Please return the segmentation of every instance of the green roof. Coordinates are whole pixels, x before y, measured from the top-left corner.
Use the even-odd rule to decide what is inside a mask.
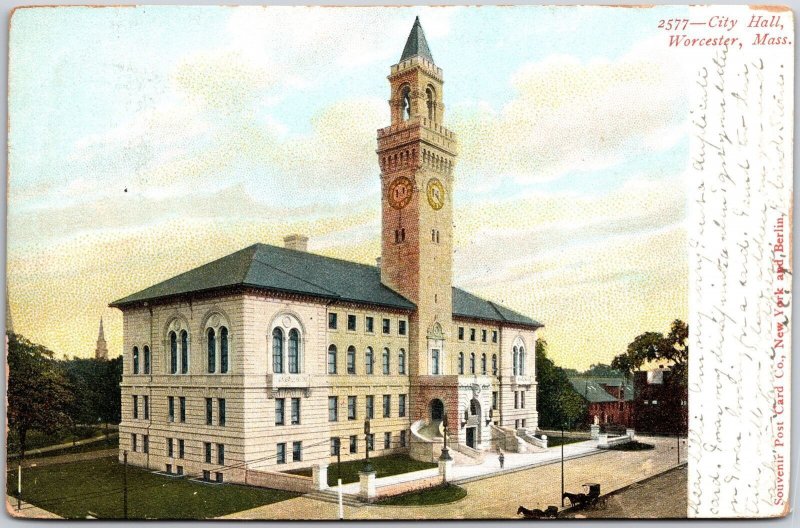
[[[592,403],[613,402],[620,400],[611,394],[602,386],[605,385],[612,387],[624,386],[624,401],[632,401],[634,398],[634,387],[628,382],[619,378],[592,378],[577,377],[568,379],[577,392],[588,401]]]
[[[432,63],[434,62],[431,52],[429,48],[418,16],[417,16],[406,43],[401,56],[400,62],[415,56],[420,56],[428,60]]]
[[[381,283],[378,267],[265,244],[256,244],[181,274],[111,303],[112,307],[122,307],[147,301],[162,300],[191,293],[208,292],[239,287],[250,287],[269,291],[302,294],[320,298],[382,306],[405,310],[415,310],[415,304]],[[543,326],[532,319],[492,302],[484,300],[458,288],[453,288],[453,314],[457,316],[537,327]]]

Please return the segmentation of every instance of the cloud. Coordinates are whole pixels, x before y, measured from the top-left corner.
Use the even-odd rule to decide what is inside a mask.
[[[596,170],[620,163],[637,145],[636,141],[669,127],[674,127],[685,119],[685,90],[680,74],[681,64],[665,50],[660,40],[647,40],[616,61],[601,59],[582,61],[568,55],[552,55],[541,61],[522,65],[511,78],[510,85],[515,97],[501,107],[488,100],[454,108],[454,129],[458,130],[461,143],[461,171],[475,179],[491,174],[523,184],[553,180],[572,170]]]

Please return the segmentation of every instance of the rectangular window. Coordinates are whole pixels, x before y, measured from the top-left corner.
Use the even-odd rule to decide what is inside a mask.
[[[460,340],[464,340],[464,327],[458,327],[458,339]]]
[[[481,331],[481,338],[482,342],[486,342],[487,340],[487,330],[483,329]]]
[[[179,439],[178,442],[178,457],[181,459],[185,458],[185,442],[183,439]]]
[[[226,398],[218,398],[218,416],[219,426],[226,426]]]
[[[391,415],[391,395],[383,395],[383,417],[388,419]]]
[[[336,329],[337,327],[337,313],[331,311],[328,315],[328,328],[331,329]]]
[[[149,419],[149,396],[144,394],[143,399],[143,406],[144,418],[145,420]]]
[[[440,374],[440,370],[439,351],[438,349],[433,349],[431,353],[431,360],[432,358],[431,367],[431,374],[436,375]]]
[[[206,481],[210,481],[210,471],[208,470],[203,470],[203,480]]]
[[[374,395],[366,395],[366,419],[374,419]]]
[[[224,444],[217,444],[217,463],[220,465],[224,465],[225,461],[225,448]]]
[[[404,320],[399,320],[398,323],[398,334],[402,336],[405,336],[407,332],[407,322]]]
[[[338,421],[338,397],[334,396],[330,396],[328,399],[328,403],[329,421],[334,422]]]
[[[168,438],[166,439],[167,453],[167,457],[172,458],[173,458],[174,454],[173,449],[173,440],[172,438]]]
[[[519,399],[519,394],[516,390],[514,393],[514,409],[518,409]]]
[[[384,449],[390,449],[391,447],[391,432],[385,432],[384,435]]]
[[[204,442],[204,448],[205,462],[207,463],[211,463],[212,461],[212,446],[210,442]]]
[[[135,452],[138,450],[137,440],[137,436],[134,432],[131,435],[131,441],[132,451]]]
[[[172,465],[170,464],[166,464],[166,472],[167,474],[171,474],[172,472]]]
[[[213,405],[212,398],[205,398],[206,420],[206,425],[212,425],[213,421]]]
[[[365,321],[365,328],[366,332],[371,333],[375,332],[374,331],[374,318],[370,316],[366,316]]]
[[[386,318],[383,318],[382,323],[382,330],[383,334],[390,334],[391,327],[390,323],[390,319]]]
[[[521,423],[522,428],[526,428],[526,419],[523,419],[522,418]]]
[[[300,441],[296,441],[294,442],[293,443],[293,451],[292,455],[294,463],[295,462],[302,461],[302,442]]]
[[[521,408],[525,409],[525,395],[526,395],[525,391],[521,391],[520,393],[521,403]],[[524,428],[524,425],[523,426]]]
[[[177,466],[177,470],[176,474],[180,476],[182,476],[184,473],[184,467],[182,466]]]
[[[371,452],[372,451],[374,451],[374,436],[375,438],[374,432],[370,434],[366,435],[366,439],[367,443],[366,449]]]
[[[519,429],[519,420],[517,420],[519,419],[515,420],[515,429]]]
[[[406,415],[406,394],[400,394],[399,397],[399,401],[398,416],[401,417],[405,417]]]
[[[138,404],[138,398],[137,394],[132,396],[132,401],[133,419],[138,419],[139,415]]]
[[[349,451],[352,455],[353,454],[357,453],[357,435],[352,435],[350,436],[349,447]]]
[[[285,407],[285,399],[281,398],[277,398],[275,401],[275,425],[284,425],[285,421],[284,415]]]
[[[470,341],[475,341],[476,339],[476,330],[475,328],[471,328],[470,331]]]
[[[179,402],[180,420],[181,424],[186,422],[186,398],[184,397],[179,397]]]
[[[336,437],[332,437],[334,438],[331,438],[330,449],[330,455],[335,457],[338,453],[339,455],[340,445],[340,438]]]
[[[348,420],[356,420],[357,413],[356,409],[357,409],[357,396],[348,396]]]
[[[168,421],[170,422],[174,422],[175,415],[174,398],[173,396],[169,396],[168,399]]]
[[[286,443],[278,443],[276,446],[276,464],[286,464]]]
[[[492,330],[492,343],[497,343],[498,337],[498,333],[495,329],[493,332]]]
[[[149,453],[149,435],[143,435],[143,453]]]
[[[402,447],[406,447],[406,432],[407,431],[403,430],[401,431],[400,432],[400,446]]]
[[[215,479],[217,483],[223,483],[223,473],[221,472],[216,472],[215,475]]]
[[[498,407],[498,392],[493,390],[492,395],[492,409],[497,411]]]
[[[348,315],[347,326],[349,331],[356,331],[356,319],[357,321],[356,315],[350,314]]]
[[[296,425],[300,424],[300,398],[291,398],[291,424]]]

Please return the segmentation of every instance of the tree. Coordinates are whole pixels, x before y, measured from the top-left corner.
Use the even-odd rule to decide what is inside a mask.
[[[677,319],[672,322],[668,335],[657,332],[646,332],[636,337],[628,346],[626,352],[615,357],[610,366],[629,376],[635,371],[640,370],[643,364],[664,361],[672,365],[680,373],[685,373],[685,366],[688,359],[688,326],[682,321]]]
[[[588,407],[583,397],[575,391],[564,369],[556,366],[552,360],[547,357],[547,342],[541,338],[536,341],[536,367],[538,388],[537,399],[539,415],[539,426],[546,428],[559,428],[565,425],[568,429],[576,425],[586,414]]]
[[[73,358],[62,363],[70,383],[70,388],[75,396],[75,401],[69,410],[71,420],[74,425],[104,423],[108,435],[108,423],[120,423],[120,384],[122,373],[122,358],[118,357],[110,360],[100,360],[92,358]]]
[[[8,425],[17,435],[19,441],[21,458],[24,458],[28,431],[34,428],[50,435],[60,427],[68,423],[68,410],[73,402],[73,396],[69,388],[67,379],[53,357],[53,352],[41,345],[35,344],[18,334],[8,333],[7,360],[9,371],[7,394],[8,410]]]
[[[619,377],[623,375],[623,373],[609,365],[601,363],[596,364],[592,364],[589,369],[585,371],[582,375],[592,377]]]

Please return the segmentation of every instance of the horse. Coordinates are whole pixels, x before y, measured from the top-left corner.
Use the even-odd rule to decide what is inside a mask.
[[[584,506],[587,502],[589,498],[585,493],[579,493],[575,494],[566,492],[562,496],[562,500],[565,498],[569,499],[571,506],[573,507],[577,505]]]

